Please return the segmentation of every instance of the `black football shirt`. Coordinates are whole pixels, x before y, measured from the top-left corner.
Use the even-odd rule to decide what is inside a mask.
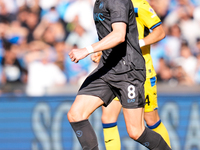
[[[125,42],[124,42],[113,48],[112,49],[104,50],[98,68],[103,68],[107,70],[111,73],[117,74],[127,72],[133,69],[145,69],[145,62],[140,49],[138,41],[138,34],[136,22],[133,5],[131,1],[132,0],[96,0],[95,4],[94,5],[94,13],[93,15],[99,39],[100,40],[110,33],[112,30],[112,26],[111,28],[112,23],[119,22],[123,22],[127,24],[127,31]]]

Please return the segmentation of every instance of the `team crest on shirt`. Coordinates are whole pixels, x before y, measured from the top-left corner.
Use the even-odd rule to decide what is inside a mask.
[[[99,9],[102,9],[104,5],[104,3],[102,1],[99,6]]]
[[[93,16],[95,21],[104,21],[105,19],[102,13],[94,13]]]

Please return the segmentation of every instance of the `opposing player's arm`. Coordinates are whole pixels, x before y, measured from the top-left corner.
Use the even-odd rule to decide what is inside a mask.
[[[163,28],[162,24],[153,29],[151,33],[139,41],[140,45],[140,47],[144,46],[145,45],[150,45],[157,42],[161,40],[165,37],[165,32]],[[145,43],[140,43],[143,42]],[[144,41],[141,41],[142,40]]]
[[[75,62],[76,63],[80,60],[84,58],[90,54],[91,53],[97,52],[109,49],[114,47],[125,41],[126,31],[126,27],[127,27],[126,23],[122,22],[117,22],[112,24],[112,32],[110,33],[105,37],[101,40],[95,43],[88,47],[80,49],[73,49],[69,54],[71,61]]]
[[[150,5],[146,2],[142,4],[141,4],[138,9],[138,17],[143,24],[143,25],[149,29],[151,29],[152,32],[142,39],[141,38],[139,42],[141,47],[145,45],[150,45],[157,42],[161,40],[165,37],[165,32],[163,28],[162,23],[160,19],[157,15],[156,13]]]

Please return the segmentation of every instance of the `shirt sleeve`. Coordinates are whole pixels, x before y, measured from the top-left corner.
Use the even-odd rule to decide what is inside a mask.
[[[124,23],[128,24],[129,12],[129,7],[130,9],[129,4],[130,6],[129,0],[108,0],[108,9],[110,13],[111,20],[111,24],[115,22],[126,22]]]
[[[160,19],[157,15],[156,13],[150,5],[146,3],[142,3],[139,8],[138,11],[138,16],[146,27],[153,30],[154,28],[158,26],[162,23]]]

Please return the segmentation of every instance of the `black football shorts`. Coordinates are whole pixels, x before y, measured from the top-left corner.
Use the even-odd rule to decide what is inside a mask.
[[[86,78],[78,92],[78,95],[90,95],[99,97],[103,102],[104,100],[104,106],[106,106],[117,96],[119,99],[122,105],[122,107],[127,108],[136,108],[143,107],[145,106],[144,89],[144,81],[145,83],[146,74],[145,70],[132,70],[128,72],[121,74],[113,74],[109,73],[99,70],[96,69]]]

